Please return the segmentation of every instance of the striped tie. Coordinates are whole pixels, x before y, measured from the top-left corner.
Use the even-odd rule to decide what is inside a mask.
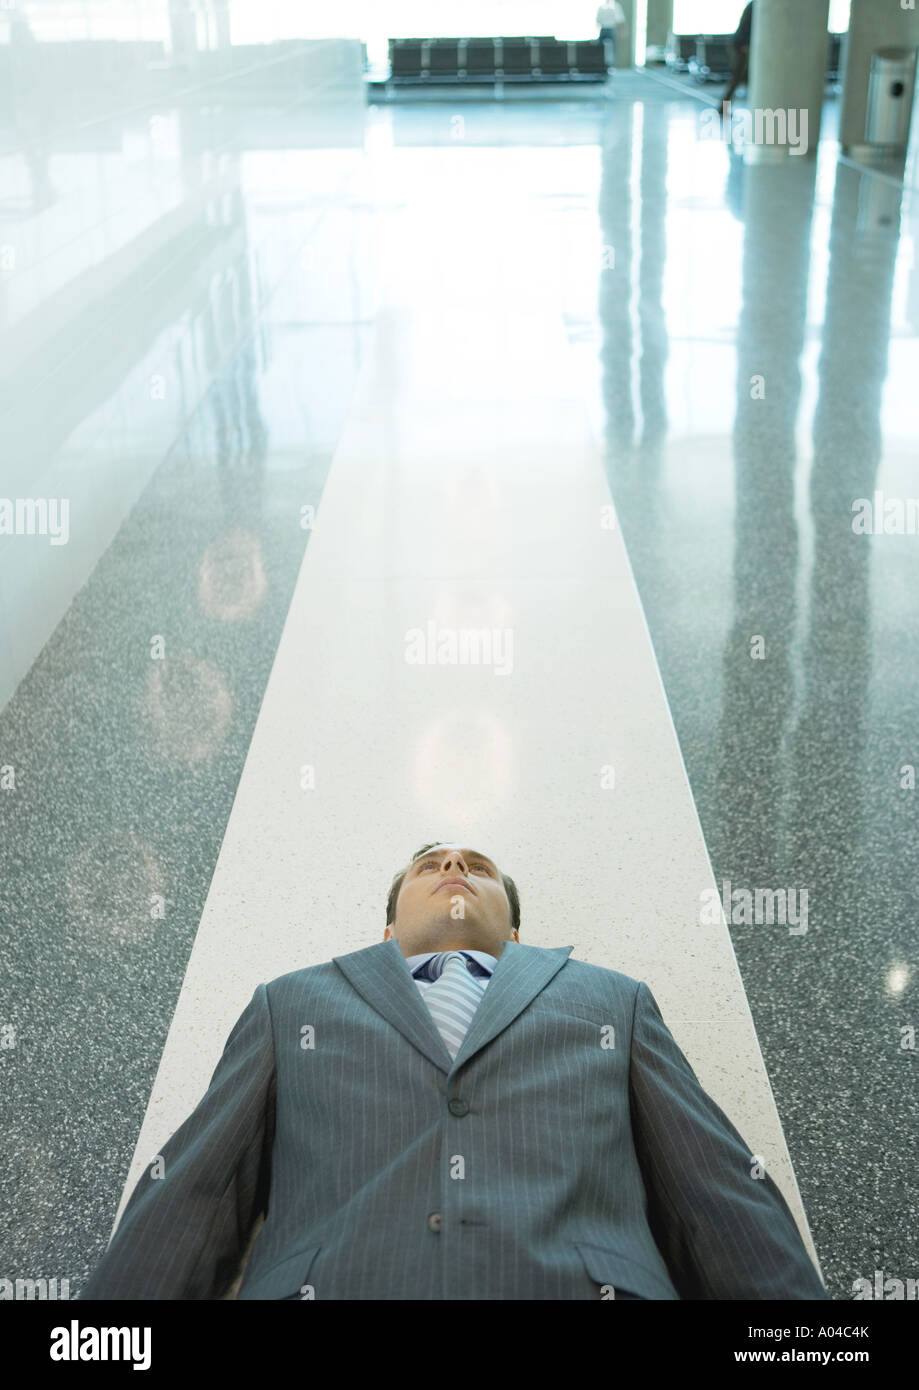
[[[463,954],[457,951],[441,953],[431,959],[428,969],[435,982],[428,987],[423,996],[451,1057],[455,1059],[484,992],[483,984],[472,975]]]

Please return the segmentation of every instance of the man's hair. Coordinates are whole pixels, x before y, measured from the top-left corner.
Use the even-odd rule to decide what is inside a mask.
[[[398,896],[405,876],[412,864],[443,841],[436,841],[424,846],[413,854],[410,864],[394,876],[387,900],[386,911],[386,925],[392,926],[395,920]],[[520,921],[520,904],[518,891],[515,883],[508,875],[501,873],[500,875],[510,906],[511,927],[519,931]]]

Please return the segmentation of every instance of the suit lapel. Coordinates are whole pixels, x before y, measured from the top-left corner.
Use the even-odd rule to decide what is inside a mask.
[[[436,1065],[447,1072],[452,1064],[450,1056],[412,977],[400,948],[395,940],[390,939],[350,954],[332,958],[352,986],[370,1006]]]
[[[332,959],[354,988],[369,1005],[445,1073],[464,1063],[489,1043],[524,1010],[564,964],[573,947],[539,948],[507,941],[456,1059],[452,1061],[397,942],[391,939],[353,953]]]
[[[509,941],[505,945],[489,983],[453,1065],[460,1066],[488,1044],[519,1016],[564,965],[573,947],[540,948]]]

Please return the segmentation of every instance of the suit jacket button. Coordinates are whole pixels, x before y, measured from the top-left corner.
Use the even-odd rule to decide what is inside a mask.
[[[469,1107],[468,1103],[461,1099],[453,1098],[448,1103],[448,1108],[451,1114],[455,1116],[464,1116],[468,1113]]]
[[[434,1212],[429,1215],[428,1220],[429,1229],[435,1232],[439,1232],[441,1228],[441,1214],[438,1212]]]

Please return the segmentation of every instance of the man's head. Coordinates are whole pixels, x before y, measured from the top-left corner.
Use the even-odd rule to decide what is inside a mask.
[[[424,847],[413,856],[411,863],[394,877],[387,902],[384,940],[395,939],[404,956],[454,949],[481,950],[498,958],[507,940],[519,940],[520,905],[514,880],[500,873],[493,861],[485,855],[468,848],[442,842]]]

